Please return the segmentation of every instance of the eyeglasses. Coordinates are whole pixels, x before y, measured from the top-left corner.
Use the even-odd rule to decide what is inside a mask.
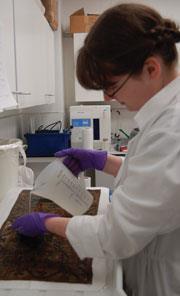
[[[103,90],[104,94],[109,97],[112,98],[114,97],[117,92],[118,94],[118,92],[125,84],[130,78],[132,75],[132,73],[130,73],[127,77],[115,91],[111,94],[109,94],[104,88]]]

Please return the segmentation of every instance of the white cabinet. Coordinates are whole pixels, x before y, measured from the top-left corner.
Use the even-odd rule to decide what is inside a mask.
[[[54,99],[54,87],[49,78],[54,79],[54,76],[50,74],[54,67],[54,60],[53,55],[54,51],[53,46],[53,34],[46,20],[37,6],[36,0],[14,0],[15,38],[16,65],[17,85],[17,89],[16,89],[19,107],[21,108],[39,105],[49,102],[49,98]]]
[[[82,87],[79,83],[76,77],[76,73],[75,75],[75,100],[78,102],[89,102],[100,101],[104,101],[103,93],[102,91],[88,90]],[[75,68],[76,66],[76,62],[77,56],[79,49],[83,46],[84,40],[87,34],[88,33],[76,33],[73,35],[74,39],[74,54]],[[76,72],[76,70],[74,71]]]
[[[55,99],[55,69],[54,46],[54,34],[47,21],[38,6],[35,0],[0,0],[0,33],[2,36],[4,51],[4,63],[11,92],[15,95],[19,108],[24,108],[44,104],[54,103]]]
[[[54,35],[52,30],[48,24],[45,28],[46,32],[46,44],[45,48],[46,50],[45,75],[45,81],[46,79],[45,88],[45,103],[49,104],[55,102],[55,59],[54,39]]]
[[[7,1],[0,0],[0,33],[2,38],[1,42],[3,42],[2,44],[2,48],[4,56],[4,63],[7,76],[11,91],[15,91],[16,90],[15,69],[15,65],[14,44],[14,40],[13,19],[13,4],[12,0],[5,0]]]

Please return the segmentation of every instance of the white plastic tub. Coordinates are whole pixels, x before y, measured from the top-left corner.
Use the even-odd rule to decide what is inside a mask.
[[[0,139],[0,200],[2,200],[10,189],[16,188],[18,185],[18,177],[19,157],[19,152],[22,152],[23,148],[21,139]]]

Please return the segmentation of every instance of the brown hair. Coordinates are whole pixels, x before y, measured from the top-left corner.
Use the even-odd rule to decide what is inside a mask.
[[[145,5],[128,3],[130,4],[121,4],[105,11],[98,19],[86,38],[83,47],[80,49],[77,60],[77,77],[82,86],[89,89],[105,89],[113,84],[110,80],[111,76],[127,74],[131,73],[135,75],[140,73],[144,63],[147,58],[155,54],[161,56],[165,64],[169,66],[176,62],[178,55],[175,43],[180,41],[180,34],[179,27],[172,21],[163,17],[155,10]]]

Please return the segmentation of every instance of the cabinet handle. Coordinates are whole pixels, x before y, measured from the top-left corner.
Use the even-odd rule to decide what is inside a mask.
[[[13,91],[12,94],[21,95],[31,95],[31,93],[29,92],[23,92],[17,91]]]
[[[55,95],[53,94],[45,94],[45,96],[51,96],[51,97]]]

